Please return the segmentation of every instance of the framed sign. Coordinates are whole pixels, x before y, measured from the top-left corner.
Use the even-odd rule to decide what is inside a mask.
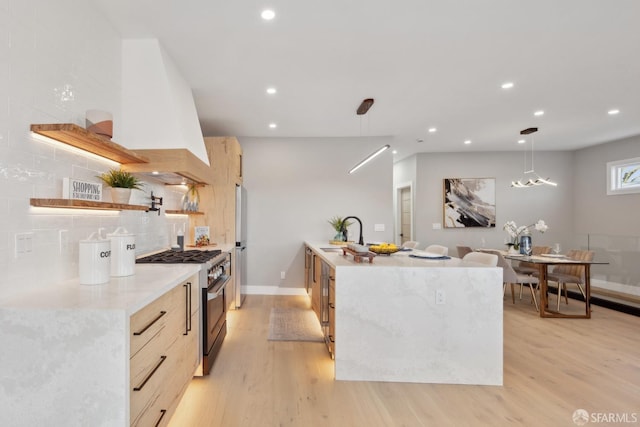
[[[102,184],[94,182],[81,181],[70,178],[63,178],[63,198],[68,199],[72,199],[92,201],[102,201]]]
[[[444,178],[444,191],[443,198],[444,202],[443,211],[443,222],[445,228],[489,227],[495,227],[496,216],[495,211],[495,178]]]

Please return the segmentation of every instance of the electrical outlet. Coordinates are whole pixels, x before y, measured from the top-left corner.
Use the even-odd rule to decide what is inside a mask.
[[[281,279],[284,280],[286,276],[286,275],[285,271],[281,271]]]
[[[441,223],[432,223],[432,229],[437,230],[441,229]]]
[[[374,224],[374,231],[379,232],[384,232],[385,230],[385,224]]]
[[[33,252],[33,233],[20,233],[15,235],[15,257],[17,258]]]
[[[445,304],[445,291],[441,289],[438,289],[437,291],[436,289],[435,302],[437,305],[441,305]]]

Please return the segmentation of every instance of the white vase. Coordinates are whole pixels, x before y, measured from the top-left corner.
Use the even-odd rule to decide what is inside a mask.
[[[111,194],[112,202],[118,204],[129,204],[131,193],[131,188],[123,188],[111,187]]]

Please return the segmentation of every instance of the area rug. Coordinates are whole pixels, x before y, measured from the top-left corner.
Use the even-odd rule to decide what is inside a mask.
[[[279,341],[301,341],[324,342],[324,337],[319,322],[314,312],[310,309],[290,308],[285,308],[273,307],[271,311],[270,315],[268,340]]]

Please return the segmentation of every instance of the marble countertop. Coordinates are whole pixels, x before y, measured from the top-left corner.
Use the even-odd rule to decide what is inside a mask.
[[[370,264],[367,258],[362,262],[355,262],[353,256],[349,254],[345,256],[341,250],[341,246],[325,243],[305,241],[304,243],[318,254],[321,258],[334,267],[359,267],[363,268],[372,267],[440,267],[444,268],[459,267],[487,267],[481,264],[463,261],[461,259],[453,257],[447,260],[437,260],[409,257],[415,251],[401,251],[388,255],[377,255]],[[338,252],[326,252],[322,248],[330,248]]]
[[[109,282],[97,285],[81,285],[78,278],[67,281],[34,291],[18,294],[0,301],[0,307],[7,308],[46,309],[118,310],[122,310],[128,315],[132,314],[192,275],[200,272],[200,264],[136,264],[135,275],[123,277],[111,277]]]
[[[44,286],[40,289],[16,294],[0,299],[0,308],[57,309],[116,310],[122,310],[128,314],[132,314],[192,275],[198,273],[201,268],[201,264],[136,264],[134,275],[122,277],[111,277],[108,283],[96,285],[81,285],[78,277],[59,283]],[[231,244],[224,244],[211,247],[194,249],[211,250],[220,249],[223,253],[231,251],[235,246]],[[162,249],[154,252],[161,252],[168,249]]]

